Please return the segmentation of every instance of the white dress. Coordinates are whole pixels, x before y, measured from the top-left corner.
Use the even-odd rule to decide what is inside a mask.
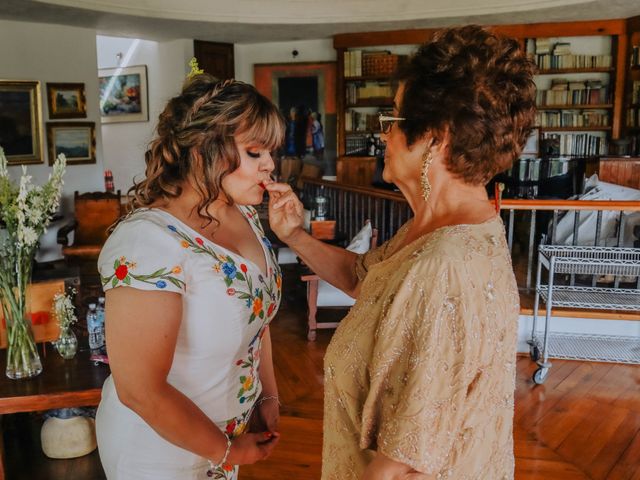
[[[168,382],[188,397],[225,432],[233,437],[244,432],[253,405],[262,391],[258,373],[262,335],[277,311],[280,302],[282,277],[269,242],[265,236],[256,212],[252,207],[238,207],[248,221],[263,247],[267,269],[266,275],[252,262],[208,240],[167,212],[157,209],[140,209],[119,224],[107,241],[100,255],[98,263],[104,290],[124,286],[143,290],[177,292],[183,296],[183,314]],[[207,460],[164,440],[145,421],[119,401],[112,378],[105,381],[96,419],[97,437],[101,460],[108,480],[167,479],[237,479],[237,465],[228,471],[220,469],[207,477]]]

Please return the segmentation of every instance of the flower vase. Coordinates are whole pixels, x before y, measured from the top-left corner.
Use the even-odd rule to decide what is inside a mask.
[[[62,358],[66,360],[72,359],[76,355],[78,346],[78,341],[76,336],[70,326],[60,329],[60,333],[58,339],[54,343],[56,349]]]
[[[7,377],[14,379],[30,378],[36,376],[42,372],[42,364],[37,349],[33,334],[31,320],[28,316],[27,311],[26,290],[31,276],[30,261],[30,256],[28,260],[18,262],[12,276],[2,275],[4,282],[0,282],[2,293],[2,305],[6,326],[7,339],[6,372]]]

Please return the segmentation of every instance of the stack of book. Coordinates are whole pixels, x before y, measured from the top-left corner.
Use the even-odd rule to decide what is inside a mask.
[[[359,100],[382,99],[391,99],[393,95],[393,91],[389,82],[364,82],[362,83],[351,83],[346,86],[346,103],[352,105],[358,103]]]
[[[605,134],[585,133],[557,133],[543,132],[544,154],[551,156],[577,156],[584,157],[601,156],[607,154],[607,142]]]
[[[537,38],[534,44],[535,56],[535,60],[538,67],[543,70],[564,69],[610,68],[612,65],[612,55],[579,55],[571,53],[571,44],[568,42],[557,42],[553,45],[549,38]]]
[[[608,86],[604,85],[601,80],[569,81],[565,79],[553,79],[550,90],[538,90],[536,94],[536,101],[538,106],[569,105],[589,105],[608,104],[610,97],[610,92]]]
[[[536,125],[540,127],[582,127],[605,127],[609,125],[609,118],[608,114],[600,111],[584,110],[568,110],[539,111],[536,116]]]

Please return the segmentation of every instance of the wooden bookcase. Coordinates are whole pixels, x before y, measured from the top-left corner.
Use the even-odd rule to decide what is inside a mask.
[[[620,138],[631,133],[625,122],[629,103],[631,84],[627,79],[635,74],[640,81],[640,66],[636,69],[629,68],[630,43],[640,44],[640,16],[633,19],[620,19],[595,21],[505,25],[491,27],[494,31],[516,38],[525,49],[528,39],[565,39],[569,37],[587,37],[603,39],[608,46],[606,53],[612,57],[608,67],[549,69],[540,71],[541,77],[562,77],[582,79],[592,76],[602,79],[608,86],[610,92],[607,100],[597,104],[562,106],[542,106],[541,112],[552,110],[597,111],[606,117],[606,125],[596,127],[570,126],[547,127],[539,129],[541,136],[546,132],[568,133],[597,132],[609,141]],[[403,54],[408,47],[414,47],[430,39],[436,29],[417,29],[394,31],[342,34],[334,36],[334,47],[337,53],[337,135],[338,153],[337,164],[338,182],[369,186],[374,175],[376,163],[373,158],[360,151],[348,156],[347,139],[355,133],[375,134],[375,130],[355,131],[346,129],[346,115],[350,109],[357,108],[373,113],[390,109],[389,99],[380,99],[380,105],[348,102],[347,91],[354,82],[370,80],[389,82],[391,77],[379,76],[374,78],[345,76],[345,55],[354,50],[370,51],[383,50],[392,50],[397,47],[404,47]]]
[[[627,153],[633,156],[640,156],[640,15],[627,20],[628,39],[629,37],[626,68],[628,69],[626,79],[625,106],[625,111],[626,115],[624,119],[625,133],[625,138],[629,142],[626,146]]]

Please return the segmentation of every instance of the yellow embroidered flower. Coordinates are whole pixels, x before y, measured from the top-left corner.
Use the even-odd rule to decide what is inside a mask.
[[[182,240],[181,242],[181,246],[184,248],[188,248],[189,247],[189,243],[185,240]]]
[[[253,385],[253,378],[252,376],[248,376],[243,384],[243,386],[244,390],[248,390],[247,391],[251,389]]]
[[[217,273],[219,273],[221,270],[221,268],[219,264],[215,264],[213,267],[213,270]]]
[[[135,262],[128,262],[127,264],[129,268],[130,269],[132,270],[136,268],[137,267],[137,263]]]
[[[120,263],[122,264],[126,262],[126,257],[122,256],[119,259]]]
[[[178,274],[182,273],[182,270],[180,266],[175,266],[172,270],[172,271],[174,274]]]
[[[276,285],[278,289],[280,289],[282,284],[282,278],[279,274],[276,278]]]

